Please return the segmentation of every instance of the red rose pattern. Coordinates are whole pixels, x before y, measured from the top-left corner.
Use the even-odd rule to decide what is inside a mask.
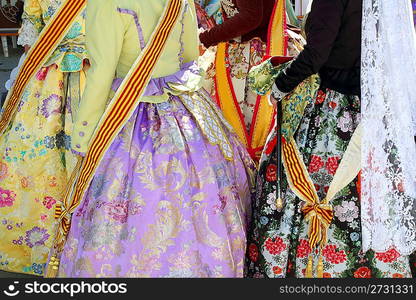
[[[282,272],[282,268],[278,267],[279,266],[274,266],[273,269],[272,268],[274,274],[277,275],[281,274]]]
[[[324,91],[320,90],[319,90],[316,97],[315,102],[315,104],[320,104],[324,102],[326,95],[326,93]]]
[[[277,180],[277,166],[275,164],[271,164],[267,167],[266,174],[266,179],[268,182],[272,182]]]
[[[286,245],[281,237],[278,237],[273,240],[270,238],[267,239],[265,243],[265,247],[269,253],[273,255],[277,255],[279,254],[286,249],[287,246]]]
[[[312,173],[318,172],[321,168],[325,165],[321,157],[314,155],[312,155],[311,158],[311,160],[309,164],[308,171]]]
[[[357,278],[371,278],[371,270],[369,268],[365,267],[359,267],[354,273],[354,277]]]
[[[400,255],[395,249],[390,249],[389,251],[382,253],[376,253],[376,258],[381,261],[385,263],[390,263],[394,261],[401,256]]]
[[[339,163],[338,165],[339,157],[329,157],[326,163],[326,168],[329,174],[331,175],[335,175],[337,168],[338,170]]]
[[[249,245],[249,257],[251,261],[256,262],[258,260],[259,252],[258,254],[258,249],[256,245],[252,243],[252,244]]]
[[[295,255],[299,258],[303,258],[306,257],[311,253],[311,249],[308,241],[303,239],[301,239],[299,244],[297,248],[297,255]]]
[[[334,245],[328,245],[323,249],[322,254],[326,259],[328,261],[333,264],[339,264],[345,262],[347,259],[346,252],[345,254],[344,250],[337,251],[337,247]]]

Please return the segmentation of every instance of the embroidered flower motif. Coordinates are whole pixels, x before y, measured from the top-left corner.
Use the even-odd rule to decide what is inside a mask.
[[[277,275],[278,275],[282,273],[282,268],[278,267],[279,266],[274,266],[272,269],[274,274]]]
[[[403,275],[398,273],[394,273],[393,275],[392,273],[392,278],[404,278],[404,276]]]
[[[28,177],[22,177],[20,180],[20,182],[23,189],[24,187],[24,189],[29,187],[30,182]]]
[[[48,68],[42,68],[37,72],[36,77],[37,80],[41,81],[45,80],[46,77],[48,72]]]
[[[341,205],[338,205],[334,207],[334,212],[335,216],[339,219],[340,222],[352,222],[353,220],[358,218],[359,214],[359,210],[354,201],[342,201]]]
[[[40,110],[41,110],[42,115],[46,118],[47,118],[53,114],[55,114],[60,113],[61,109],[61,97],[55,94],[53,94],[47,98],[43,100],[43,103]]]
[[[11,207],[13,204],[15,200],[16,195],[13,191],[7,190],[0,188],[0,208],[3,207]]]
[[[114,220],[119,222],[123,224],[127,222],[128,214],[128,202],[120,201],[116,201],[118,202],[106,203],[105,204],[105,212]]]
[[[57,201],[53,198],[49,196],[45,196],[47,197],[44,197],[43,204],[47,209],[51,209],[56,202]]]
[[[43,270],[46,265],[44,264],[39,264],[33,263],[32,265],[32,269],[35,274],[43,275],[41,274],[43,274]]]
[[[324,272],[323,274],[323,278],[331,278],[332,277],[330,273]]]
[[[44,245],[46,241],[49,237],[50,236],[47,232],[47,229],[34,226],[31,230],[27,231],[26,230],[25,241],[27,246],[31,248],[35,246],[39,246]]]
[[[385,263],[390,263],[396,260],[400,257],[400,255],[398,251],[397,252],[394,248],[392,249],[391,249],[386,252],[381,253],[377,253],[375,254],[376,258],[377,259]]]
[[[328,105],[329,105],[330,108],[335,109],[337,107],[337,103],[332,101],[330,101]]]
[[[50,187],[56,187],[57,185],[57,178],[54,176],[48,176],[48,182]]]
[[[371,278],[371,270],[369,268],[365,267],[359,267],[354,273],[354,277],[357,278]]]
[[[345,262],[347,259],[347,257],[344,251],[344,250],[337,251],[337,247],[334,245],[328,245],[323,249],[322,254],[326,259],[328,261],[333,264],[339,264]]]
[[[326,97],[326,93],[324,91],[320,90],[317,93],[317,95],[315,100],[315,104],[319,104],[323,103]]]
[[[310,173],[314,173],[319,171],[324,165],[322,158],[316,155],[312,155],[311,158],[311,160],[309,164],[308,170]]]
[[[353,129],[353,120],[350,112],[344,112],[343,116],[339,118],[338,117],[337,127],[343,132],[351,132]]]
[[[256,245],[252,243],[249,246],[248,252],[249,254],[249,259],[254,262],[257,262],[258,258],[258,249]]]
[[[308,256],[311,252],[311,249],[308,241],[304,239],[301,239],[299,244],[297,248],[296,256],[299,258],[303,258]]]
[[[8,168],[7,164],[2,161],[0,161],[0,181],[4,180],[7,177],[8,173]]]
[[[271,210],[270,214],[271,213],[273,212],[271,211],[277,210],[276,203],[276,193],[270,193],[267,195],[267,199],[266,201],[269,206]]]
[[[327,170],[330,175],[335,175],[335,174],[337,170],[339,165],[338,162],[340,158],[336,156],[334,157],[329,157],[325,165]]]
[[[277,166],[274,164],[269,164],[266,171],[266,180],[269,182],[273,182],[277,180]]]
[[[281,237],[276,237],[274,240],[274,241],[270,238],[267,239],[265,243],[265,247],[270,254],[274,255],[278,255],[283,251],[285,250],[287,246],[286,245]]]
[[[350,235],[351,240],[354,241],[354,242],[359,240],[360,236],[360,234],[356,232],[352,232]]]

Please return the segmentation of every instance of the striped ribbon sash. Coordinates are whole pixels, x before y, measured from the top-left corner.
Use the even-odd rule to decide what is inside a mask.
[[[16,112],[23,93],[28,84],[33,77],[46,62],[58,46],[69,30],[74,20],[86,6],[86,0],[65,0],[49,22],[40,34],[36,42],[30,49],[18,74],[15,82],[6,99],[0,121],[0,134],[3,134]]]
[[[320,248],[320,250],[327,244],[327,232],[334,215],[333,208],[330,202],[336,195],[339,192],[356,178],[360,170],[361,164],[361,152],[360,148],[361,142],[361,124],[356,129],[351,139],[330,185],[326,197],[321,202],[299,151],[293,138],[287,141],[283,140],[282,152],[283,162],[288,183],[291,189],[305,204],[302,210],[309,225],[308,236],[311,249]],[[305,275],[307,277],[312,277],[313,258],[311,253]],[[323,265],[322,256],[320,256],[317,271],[318,278],[323,276]]]
[[[257,97],[250,130],[246,129],[244,117],[239,106],[238,102],[231,78],[230,68],[227,64],[229,43],[220,43],[217,48],[217,54],[215,62],[216,71],[215,82],[217,101],[223,112],[225,117],[233,127],[240,139],[246,147],[254,159],[258,162],[270,131],[273,127],[275,118],[275,111],[268,101],[270,94]],[[268,42],[266,55],[265,59],[271,56],[285,56],[287,51],[286,20],[285,0],[277,0],[273,11],[268,33]]]
[[[95,171],[112,142],[122,129],[131,116],[138,105],[147,85],[151,78],[152,73],[165,48],[166,43],[178,20],[184,6],[182,0],[169,0],[149,42],[138,58],[120,86],[116,94],[107,108],[91,140],[88,151],[75,171],[76,175],[72,180],[69,187],[62,207],[58,207],[56,211],[56,216],[59,220],[58,232],[55,238],[51,257],[46,275],[46,277],[56,277],[59,266],[59,258],[64,246],[67,235],[70,229],[71,215],[79,205],[93,177]]]

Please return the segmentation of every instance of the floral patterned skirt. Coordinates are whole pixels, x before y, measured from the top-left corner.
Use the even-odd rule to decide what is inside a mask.
[[[75,161],[70,151],[70,141],[69,137],[72,123],[72,108],[77,108],[81,92],[81,78],[83,72],[63,73],[53,65],[39,71],[29,83],[21,98],[18,110],[12,121],[0,139],[0,241],[0,270],[37,275],[43,275],[44,270],[55,229],[54,208],[61,201],[66,187],[67,179],[74,165]]]
[[[335,196],[331,203],[334,209],[334,217],[328,231],[328,241],[320,254],[309,246],[308,232],[309,226],[302,212],[303,202],[288,187],[285,177],[282,183],[283,205],[280,209],[276,204],[276,178],[277,152],[276,148],[266,147],[259,172],[257,193],[253,208],[253,221],[249,239],[247,263],[249,277],[304,277],[309,258],[313,258],[313,265],[317,267],[320,256],[323,263],[323,277],[334,278],[354,277],[359,278],[382,277],[412,277],[409,257],[400,255],[394,248],[384,253],[369,251],[363,254],[361,242],[360,206],[359,187],[359,176]],[[360,103],[358,97],[346,96],[330,90],[319,92],[314,104],[307,107],[303,119],[295,137],[296,142],[320,199],[324,198],[353,133],[360,120]],[[317,277],[317,271],[314,266],[313,276]],[[270,140],[276,139],[275,134]]]
[[[208,116],[215,108],[206,94],[198,92],[191,95],[172,96],[169,101],[160,104],[140,103],[130,120],[112,143],[99,166],[83,199],[72,216],[72,226],[61,259],[59,277],[243,277],[247,238],[246,234],[256,168],[244,147],[222,122],[220,126],[211,131]],[[220,146],[212,144],[207,137],[224,132],[226,139],[219,144],[230,143],[233,155],[233,159],[225,159]],[[204,102],[210,103],[213,107],[202,112],[197,106]],[[190,101],[197,105],[190,110],[183,102]]]

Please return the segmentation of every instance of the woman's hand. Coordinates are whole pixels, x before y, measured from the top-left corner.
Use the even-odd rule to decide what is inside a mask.
[[[24,45],[24,52],[27,54],[31,47],[32,46],[26,45]]]

